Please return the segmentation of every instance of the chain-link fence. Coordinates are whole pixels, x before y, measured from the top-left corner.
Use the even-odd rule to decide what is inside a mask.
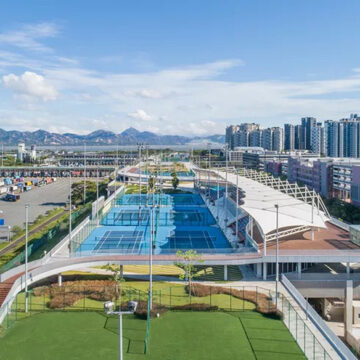
[[[229,312],[250,311],[256,311],[268,316],[273,316],[277,319],[281,318],[297,343],[308,359],[332,359],[325,347],[312,331],[310,325],[310,320],[306,318],[303,312],[297,310],[284,295],[279,293],[278,312],[275,308],[275,294],[269,290],[258,286],[210,286],[197,283],[192,284],[191,290],[188,285],[176,284],[172,285],[155,283],[152,294],[152,308],[154,313],[166,311],[225,311]],[[104,301],[113,301],[116,309],[126,309],[128,301],[137,301],[140,309],[145,310],[143,318],[147,320],[146,333],[146,348],[148,346],[150,326],[149,307],[149,287],[143,283],[139,283],[139,286],[129,286],[125,283],[118,283],[108,280],[95,280],[93,281],[81,281],[65,282],[62,287],[57,284],[36,287],[30,290],[26,299],[24,292],[20,293],[14,298],[4,304],[3,309],[7,315],[2,325],[3,330],[11,327],[16,321],[40,312],[63,311],[94,311],[103,312]]]
[[[30,261],[38,259],[42,257],[44,253],[50,250],[64,238],[68,233],[69,226],[67,221],[62,223],[58,223],[55,225],[45,233],[40,233],[39,237],[36,238],[31,241],[28,246],[28,257]],[[0,274],[22,264],[25,263],[25,249],[22,249],[17,255],[0,268]],[[74,228],[79,224],[89,215],[90,211],[89,206],[85,206],[76,211],[72,212],[72,227]]]

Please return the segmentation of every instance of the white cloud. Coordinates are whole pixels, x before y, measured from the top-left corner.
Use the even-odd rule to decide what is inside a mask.
[[[124,95],[132,97],[138,97],[148,99],[159,99],[165,96],[167,96],[156,90],[152,89],[140,89],[138,90],[126,90],[124,93]]]
[[[231,69],[244,65],[243,61],[236,59],[227,59],[196,65],[164,68],[154,72],[154,66],[137,73],[103,72],[81,66],[80,60],[64,57],[49,51],[42,41],[58,34],[58,28],[49,22],[36,25],[25,25],[18,31],[0,33],[0,43],[42,52],[41,57],[19,51],[5,49],[0,51],[0,70],[4,75],[2,81],[4,86],[23,98],[30,99],[42,99],[44,102],[33,102],[25,101],[23,105],[18,102],[13,106],[0,98],[0,105],[7,110],[7,114],[16,111],[16,118],[21,120],[18,127],[22,129],[32,128],[34,123],[50,128],[60,128],[79,133],[89,132],[101,128],[119,132],[130,126],[145,130],[169,134],[203,135],[223,132],[226,124],[249,121],[259,122],[262,126],[280,125],[286,122],[298,122],[301,116],[313,115],[321,120],[342,118],[351,112],[360,112],[360,68],[350,72],[350,76],[337,79],[317,81],[243,81],[238,78],[230,81],[220,78],[223,73],[228,79]],[[21,75],[15,75],[14,66],[30,69]],[[62,94],[61,98],[50,106],[45,101],[58,98],[58,91]],[[4,116],[0,121],[0,127],[9,125]],[[109,60],[121,62],[121,57]]]
[[[153,119],[152,117],[143,110],[141,109],[139,109],[132,113],[128,113],[128,116],[132,118],[144,121],[149,121]]]
[[[43,101],[54,100],[57,98],[58,94],[57,90],[41,75],[37,74],[33,72],[25,71],[22,75],[18,76],[14,74],[9,74],[2,77],[2,82],[5,87],[12,90],[17,94],[38,98],[42,99]]]
[[[58,26],[52,23],[44,22],[43,23],[33,24],[24,24],[20,29],[6,32],[0,33],[0,43],[9,45],[34,51],[47,52],[52,51],[52,49],[46,46],[39,41],[41,39],[55,37],[59,32]]]
[[[360,108],[360,98],[353,95],[360,91],[360,77],[354,74],[348,77],[333,80],[309,81],[233,81],[219,80],[216,76],[242,63],[233,59],[200,65],[166,69],[156,72],[104,74],[81,68],[56,68],[45,70],[46,76],[64,93],[87,93],[93,95],[87,106],[105,109],[116,119],[122,120],[112,122],[113,131],[120,131],[129,125],[147,130],[160,129],[161,133],[190,134],[200,134],[223,133],[226,124],[250,121],[259,122],[262,126],[281,125],[285,122],[298,122],[300,117],[310,115],[317,117],[321,120],[331,118],[335,119],[346,116],[349,112],[357,112]]]

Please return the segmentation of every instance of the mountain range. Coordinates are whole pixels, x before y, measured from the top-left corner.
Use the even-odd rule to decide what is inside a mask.
[[[0,129],[0,143],[10,146],[16,145],[21,142],[23,142],[28,145],[82,145],[84,142],[88,145],[135,145],[138,143],[145,143],[151,145],[181,145],[188,144],[192,142],[209,142],[224,143],[225,139],[224,135],[215,135],[202,137],[198,136],[191,137],[175,135],[160,135],[146,131],[141,132],[134,128],[129,128],[118,134],[110,131],[98,130],[85,135],[81,135],[70,133],[58,134],[60,133],[53,133],[43,130],[38,130],[33,132],[12,130],[8,131]]]

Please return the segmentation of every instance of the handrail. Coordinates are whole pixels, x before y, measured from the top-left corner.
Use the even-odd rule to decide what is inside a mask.
[[[357,358],[349,349],[335,334],[327,325],[321,317],[305,299],[295,287],[287,278],[283,273],[281,276],[281,282],[283,285],[294,299],[297,302],[304,312],[306,312],[311,321],[327,340],[340,357],[341,359],[346,360],[357,360]]]
[[[344,230],[349,231],[350,229],[350,224],[348,224],[334,217],[330,217],[330,221],[329,222],[334,225],[343,229]]]

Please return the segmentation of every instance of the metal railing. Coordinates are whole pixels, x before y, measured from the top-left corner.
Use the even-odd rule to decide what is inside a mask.
[[[321,317],[305,299],[295,287],[287,278],[283,273],[281,277],[281,282],[286,289],[303,310],[314,325],[320,332],[328,342],[337,353],[340,358],[346,360],[356,360],[357,358],[349,349],[335,334],[326,324],[324,320]]]

